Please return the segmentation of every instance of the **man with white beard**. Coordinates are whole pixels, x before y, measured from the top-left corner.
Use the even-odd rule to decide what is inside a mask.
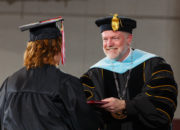
[[[171,124],[177,104],[177,85],[174,79],[173,72],[170,65],[166,63],[164,59],[154,54],[150,53],[137,49],[133,49],[131,45],[133,37],[132,32],[136,27],[136,21],[132,19],[118,16],[117,13],[113,16],[97,19],[95,23],[100,29],[102,37],[103,45],[103,50],[106,56],[106,57],[101,60],[94,65],[81,77],[81,81],[84,87],[84,90],[89,104],[93,106],[102,123],[100,130],[171,130]]]

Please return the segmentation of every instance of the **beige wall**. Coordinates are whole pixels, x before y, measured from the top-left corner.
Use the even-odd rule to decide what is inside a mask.
[[[178,57],[180,56],[179,50],[180,48],[179,38],[180,34],[180,5],[180,1],[176,0],[105,0],[72,0],[67,3],[54,1],[48,2],[28,1],[30,2],[16,2],[12,4],[0,0],[0,62],[0,84],[9,75],[11,74],[23,65],[23,53],[26,45],[26,41],[28,41],[28,32],[21,33],[18,28],[19,25],[25,24],[30,22],[34,22],[37,20],[49,18],[61,15],[65,18],[66,49],[66,65],[60,68],[66,72],[78,76],[82,74],[93,64],[104,56],[102,49],[102,43],[99,31],[99,29],[95,26],[94,21],[96,18],[105,16],[110,14],[117,13],[120,15],[128,16],[136,19],[138,23],[137,28],[134,33],[133,47],[145,50],[154,53],[163,57],[171,64],[178,84],[180,84],[180,62]],[[176,118],[180,118],[180,105],[179,103],[175,116]]]

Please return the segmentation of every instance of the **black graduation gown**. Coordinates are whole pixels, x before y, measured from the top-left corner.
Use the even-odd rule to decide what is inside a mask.
[[[104,129],[109,130],[170,130],[171,123],[176,109],[177,103],[177,86],[173,76],[172,68],[160,57],[155,57],[157,58],[152,58],[132,69],[128,83],[127,92],[124,99],[126,100],[126,106],[127,118],[123,119],[116,119],[111,116],[111,114],[95,107],[97,113],[104,122]],[[115,85],[115,80],[112,72],[104,69],[96,68],[92,68],[80,78],[83,85],[86,96],[88,100],[99,100],[110,97],[114,97],[118,98],[117,89]],[[119,87],[121,93],[127,81],[127,76],[129,71],[122,74],[115,73],[118,75]]]
[[[26,70],[26,68],[21,69],[5,80],[0,90],[0,120],[1,122],[0,129],[5,130],[97,130],[97,124],[96,119],[93,115],[92,111],[86,103],[86,99],[81,85],[79,79],[67,74],[62,72],[54,66],[46,65],[41,68],[38,68]]]

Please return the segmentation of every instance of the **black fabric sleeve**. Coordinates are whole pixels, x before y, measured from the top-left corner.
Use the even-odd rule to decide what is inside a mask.
[[[103,85],[104,87],[103,80],[103,70],[101,69],[97,69],[93,68],[95,69],[90,69],[89,71],[82,75],[81,79],[80,77],[81,84],[82,82],[84,92],[88,101],[91,100],[102,100],[104,97],[104,89]],[[98,118],[98,122],[100,123],[100,127],[105,127],[103,126],[104,124],[104,120],[103,116],[104,110],[101,109],[94,105],[91,105],[91,107],[95,112]]]
[[[170,124],[172,121],[177,104],[177,85],[174,79],[172,70],[170,66],[163,59],[159,58],[155,58],[145,62],[146,66],[144,71],[146,78],[145,76],[146,81],[144,83],[144,88],[140,94],[139,94],[134,98],[130,101],[126,101],[126,107],[128,116],[138,116],[139,120],[141,120],[142,123],[151,128],[159,128],[166,125]]]
[[[83,75],[80,79],[80,80],[83,85],[84,91],[86,95],[87,100],[102,100],[104,97],[104,89],[103,85],[104,87],[103,76],[103,69],[97,69],[93,68],[95,69],[91,69]]]
[[[83,90],[83,88],[79,80],[73,77],[72,77],[65,81],[63,86],[65,92],[63,96],[64,102],[67,109],[70,115],[71,121],[74,125],[74,129],[80,130],[78,129],[87,130],[97,130],[98,128],[98,124],[99,124],[96,116],[95,115],[95,114],[91,108],[86,102],[86,99]]]
[[[133,100],[131,101],[132,100],[127,100],[125,101],[126,105],[126,110],[129,116],[130,115],[136,115],[137,113],[137,111],[134,104]]]
[[[1,130],[2,126],[1,127],[2,123],[2,120],[1,119],[3,118],[4,112],[4,105],[6,97],[6,95],[7,83],[8,77],[3,83],[0,89],[0,124],[1,122],[0,126],[0,130]]]

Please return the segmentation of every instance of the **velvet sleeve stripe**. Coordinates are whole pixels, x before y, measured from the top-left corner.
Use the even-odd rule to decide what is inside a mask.
[[[176,109],[176,108],[173,103],[172,103],[167,100],[155,98],[153,96],[151,97],[150,98],[150,99],[154,105],[155,106],[161,108],[165,110],[172,115],[173,113]]]
[[[145,94],[148,96],[153,96],[155,98],[163,99],[168,101],[173,104],[176,109],[176,103],[171,99],[166,97],[160,96],[154,96],[146,92]]]
[[[167,103],[167,102],[163,100],[159,100],[155,99],[154,98],[153,96],[147,93],[146,94],[146,95],[151,96],[153,97],[151,98],[150,99],[155,107],[156,107],[156,110],[160,111],[162,113],[167,116],[170,122],[171,122],[174,115],[173,114],[176,108],[175,108],[169,105],[172,103]]]
[[[143,76],[144,84],[146,82],[145,69],[146,65],[144,61],[143,66]]]
[[[165,78],[160,78],[151,80],[149,83],[150,85],[154,86],[164,84],[162,85],[168,84],[173,85],[177,83],[173,82],[175,81],[171,79],[173,78],[167,77],[163,77]]]
[[[96,88],[94,86],[90,86],[87,84],[83,83],[82,82],[83,86],[90,88]]]
[[[166,90],[162,90],[160,89],[156,90],[156,89],[152,91],[147,91],[148,94],[155,96],[155,95],[158,96],[156,95],[164,97],[171,99],[176,103],[174,104],[178,104],[176,102],[176,94],[173,93],[175,92],[170,92]]]
[[[165,111],[159,108],[157,108],[155,109],[163,113],[168,117],[170,123],[171,121],[172,123],[172,119],[171,119],[169,114]]]
[[[176,109],[177,108],[173,108],[175,107],[171,104],[170,104],[167,102],[163,100],[156,100],[152,98],[149,100],[153,101],[153,105],[157,108],[159,108],[165,111],[170,115],[171,119],[173,118],[174,112]]]
[[[104,76],[103,70],[102,68],[101,70],[102,78],[103,80],[103,74]]]
[[[157,66],[153,69],[153,71],[154,73],[160,71],[161,70],[166,71],[170,71],[168,72],[172,73],[172,67],[171,69],[170,65],[166,64],[161,64]]]
[[[177,94],[177,85],[173,79],[171,78],[166,77],[164,78],[160,78],[152,80],[148,83],[147,87],[152,88],[156,88],[163,87],[168,88],[169,87],[173,89],[174,89],[174,90]]]
[[[84,90],[87,100],[89,100],[93,97],[93,93],[89,90]]]
[[[175,84],[174,79],[173,81],[171,77],[165,77],[163,78],[155,78],[157,79],[152,78],[154,79],[150,81],[152,82],[149,82],[153,85],[162,84]]]
[[[160,76],[161,74],[166,75],[168,75],[173,76],[173,72],[171,67],[169,66],[171,65],[165,64],[161,64],[159,65],[155,67],[154,67],[153,71],[151,75],[152,77],[155,76]]]
[[[173,90],[164,88],[163,88],[159,90],[164,91],[173,92]],[[177,90],[176,93],[177,95]]]
[[[84,90],[87,100],[91,100],[89,99],[93,98],[94,95],[93,94],[91,90],[92,88],[96,88],[95,87],[93,83],[89,77],[88,75],[84,74],[80,79],[81,82],[83,86]]]
[[[152,80],[160,79],[167,78],[166,76],[160,76],[152,78]]]
[[[93,83],[87,75],[83,75],[80,80],[81,80],[82,84],[87,87],[90,88],[95,88],[94,84]]]
[[[153,104],[156,108],[157,109],[158,107],[158,110],[163,110],[160,112],[162,112],[166,115],[168,115],[168,117],[170,120],[171,121],[172,120],[174,115],[174,111],[176,110],[172,105],[164,101],[160,100],[156,100],[152,98],[151,97],[151,102],[152,100]]]
[[[163,72],[167,72],[171,74],[173,74],[173,72],[168,70],[160,70],[158,71],[157,71],[153,73],[152,72],[152,76],[153,76],[159,73]]]
[[[171,85],[165,85],[153,86],[148,85],[146,86],[152,89],[159,88],[161,88],[166,87],[164,88],[169,87],[175,90],[175,93],[177,93],[177,88],[175,86]]]
[[[175,108],[177,107],[175,102],[171,99],[166,97],[160,96],[154,96],[155,98],[164,99],[168,101],[173,104]]]

